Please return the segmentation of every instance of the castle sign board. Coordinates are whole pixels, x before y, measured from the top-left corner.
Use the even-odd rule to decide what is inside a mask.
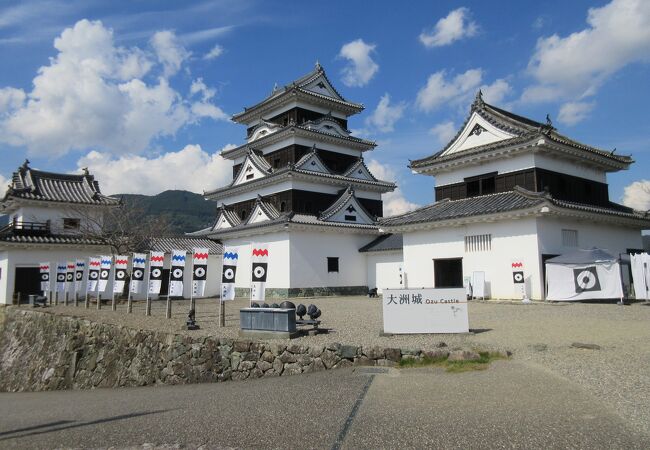
[[[468,306],[464,288],[431,288],[429,289],[383,289],[383,317],[384,333],[403,334],[428,333],[469,333]]]

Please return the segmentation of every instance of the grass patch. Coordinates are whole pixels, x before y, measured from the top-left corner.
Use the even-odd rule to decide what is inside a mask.
[[[410,358],[401,360],[398,365],[401,368],[412,368],[432,366],[444,367],[448,373],[459,373],[478,370],[486,370],[492,361],[509,358],[501,353],[494,352],[482,351],[478,353],[481,358],[471,361],[449,361],[447,356],[442,356],[433,358],[426,356],[420,359]]]

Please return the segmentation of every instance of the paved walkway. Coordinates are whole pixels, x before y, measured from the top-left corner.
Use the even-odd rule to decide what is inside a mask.
[[[451,374],[436,368],[379,371],[376,367],[352,369],[246,382],[83,391],[0,394],[0,448],[40,448],[73,447],[96,448],[142,446],[147,443],[162,446],[178,445],[193,448],[203,445],[207,448],[321,448],[325,449],[388,448],[650,448],[650,436],[633,430],[610,408],[573,383],[542,369],[515,361],[497,361],[486,371]]]

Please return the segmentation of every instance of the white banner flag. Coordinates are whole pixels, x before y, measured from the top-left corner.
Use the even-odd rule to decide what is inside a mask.
[[[265,299],[265,289],[268,267],[268,259],[269,253],[267,244],[254,244],[252,246],[252,254],[251,259],[252,263],[251,282],[251,301],[263,302]]]
[[[50,290],[50,262],[41,262],[39,264],[40,274],[40,278],[41,282],[40,283],[41,291],[43,291],[44,296]]]
[[[71,294],[73,294],[75,290],[75,270],[76,266],[75,261],[67,261],[66,265],[67,269],[66,270],[66,291]]]
[[[183,297],[183,282],[186,257],[186,250],[172,250],[170,274],[169,292],[168,296]]]
[[[118,293],[118,294],[123,292],[127,276],[128,260],[128,256],[118,255],[115,261],[115,268],[113,288],[113,293]]]
[[[98,287],[98,291],[103,292],[106,290],[108,284],[112,262],[112,256],[101,256],[100,265],[100,270]]]
[[[81,259],[76,259],[75,278],[75,288],[77,292],[82,292],[82,286],[84,277],[85,265],[85,260]]]
[[[238,259],[238,248],[234,247],[224,247],[221,290],[221,300],[234,300],[235,296],[235,286],[236,274]]]
[[[546,263],[546,272],[548,284],[547,300],[562,301],[597,299],[620,299],[623,295],[619,262],[598,262],[590,264],[570,264]]]
[[[209,252],[208,248],[193,248],[193,272],[192,279],[193,297],[203,297],[205,293],[205,288],[207,277],[207,267]]]
[[[56,286],[58,292],[64,292],[66,285],[66,275],[67,267],[66,263],[60,263],[60,261],[57,265]]]
[[[164,252],[151,251],[150,254],[150,270],[149,279],[148,294],[159,294],[161,289],[163,273],[164,256]]]
[[[100,272],[101,258],[97,257],[89,257],[89,266],[87,282],[86,288],[87,292],[92,292],[97,291]]]
[[[132,261],[132,274],[130,284],[130,293],[139,293],[144,280],[145,271],[146,267],[146,254],[134,253]]]

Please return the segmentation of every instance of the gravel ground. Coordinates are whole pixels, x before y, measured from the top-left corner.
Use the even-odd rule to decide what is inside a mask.
[[[431,348],[442,342],[452,346],[463,346],[511,350],[515,358],[539,370],[550,371],[581,385],[592,395],[606,402],[638,431],[650,433],[650,304],[638,303],[630,305],[570,303],[565,304],[535,303],[526,306],[518,302],[472,302],[469,306],[470,328],[475,332],[467,335],[421,335],[379,336],[382,326],[381,304],[379,300],[362,297],[324,297],[305,300],[305,304],[314,303],[323,311],[321,327],[331,330],[328,334],[300,338],[296,341],[307,344],[337,342],[356,345],[408,348]],[[213,299],[197,300],[197,321],[202,330],[188,332],[183,329],[189,304],[187,300],[173,302],[173,319],[165,320],[165,302],[153,301],[152,317],[145,317],[143,302],[134,303],[133,314],[126,314],[126,304],[119,304],[117,312],[112,312],[109,305],[100,310],[60,305],[44,310],[52,313],[75,316],[137,328],[189,333],[198,336],[213,335],[236,338],[238,333],[238,308],[248,306],[248,300],[240,299],[226,303],[226,328],[217,327],[218,303]],[[596,344],[602,348],[596,350],[570,347],[573,342]]]

